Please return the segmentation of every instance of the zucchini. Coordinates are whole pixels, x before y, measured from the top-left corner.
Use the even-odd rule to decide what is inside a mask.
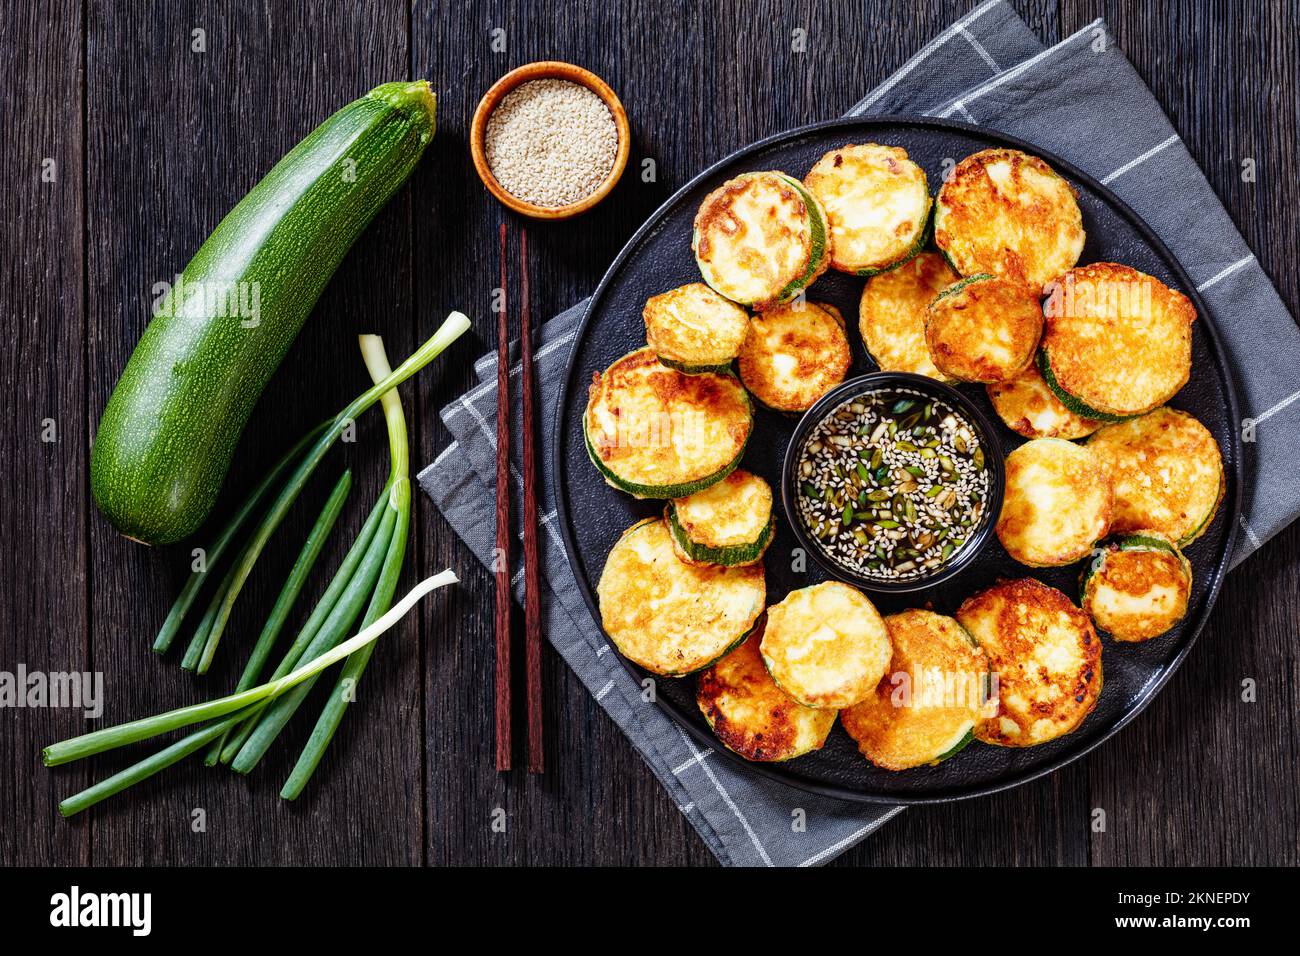
[[[851,365],[851,353],[843,317],[834,306],[822,303],[795,302],[773,308],[754,316],[737,362],[740,377],[746,388],[766,407],[783,412],[802,412],[812,406],[820,397],[843,381]]]
[[[585,445],[591,460],[610,485],[640,498],[677,498],[692,494],[728,476],[739,463],[752,430],[752,409],[743,385],[731,374],[685,374],[663,365],[648,346],[623,356],[594,378],[583,420]]]
[[[1098,629],[1108,633],[1117,641],[1131,642],[1144,641],[1166,633],[1185,616],[1192,588],[1192,568],[1171,539],[1158,532],[1147,531],[1139,534],[1122,536],[1110,544],[1094,561],[1088,562],[1081,577],[1080,602]]]
[[[980,151],[961,160],[939,190],[934,213],[934,242],[962,276],[984,272],[1018,280],[1036,293],[1078,262],[1086,239],[1075,190],[1042,159],[1015,150],[998,148]]]
[[[665,510],[665,516],[679,557],[688,562],[735,566],[751,564],[759,561],[773,538],[772,491],[767,482],[757,475],[738,469],[719,482],[700,492],[669,502]]]
[[[963,279],[942,292],[928,308],[925,336],[931,358],[938,369],[950,377],[969,382],[992,383],[1014,378],[1032,362],[1042,333],[1043,315],[1037,297],[1027,292],[1021,282],[984,274]]]
[[[1009,429],[1027,438],[1057,438],[1069,440],[1085,437],[1101,427],[1101,422],[1080,416],[1069,410],[1049,387],[1043,377],[1037,363],[1031,362],[1019,375],[1007,381],[987,384],[986,392],[994,409]]]
[[[649,298],[643,311],[647,343],[657,354],[661,362],[671,368],[688,373],[728,371],[731,362],[738,354],[748,331],[749,317],[744,310],[703,283],[688,284]]]
[[[846,732],[856,741],[863,756],[874,765],[896,771],[938,763],[960,751],[973,739],[975,726],[982,716],[989,672],[988,660],[969,633],[953,618],[926,610],[910,609],[884,618],[893,651],[887,675],[866,699],[842,712],[841,719]]]
[[[1226,487],[1221,453],[1212,433],[1193,416],[1165,405],[1130,421],[1102,427],[1088,440],[1088,447],[1099,455],[1114,478],[1115,510],[1112,532],[1119,533],[1161,532],[1183,548],[1202,534],[1218,509]]]
[[[792,591],[783,601],[769,608],[760,652],[771,676],[786,693],[805,706],[836,709],[850,707],[872,694],[890,665],[891,645],[885,623],[871,601],[857,589],[839,582],[828,582]]]
[[[794,298],[829,266],[827,220],[821,205],[801,184],[781,172],[747,172],[725,183],[706,197],[695,217],[691,247],[705,282],[723,296],[739,304],[761,310]]]
[[[1070,564],[1087,556],[1111,527],[1115,506],[1114,484],[1103,456],[1089,447],[1052,437],[1027,441],[1006,456],[1004,501],[994,531],[1011,558],[1030,567],[1046,567]]]
[[[777,686],[764,667],[759,649],[762,628],[761,617],[752,634],[740,645],[700,675],[696,695],[697,705],[716,736],[730,750],[751,761],[772,762],[792,759],[823,747],[838,713],[833,710],[808,708],[792,699]]]
[[[149,544],[167,544],[188,536],[204,522],[218,494],[251,411],[341,259],[355,239],[411,172],[434,133],[435,99],[426,81],[383,84],[332,115],[293,149],[223,219],[183,271],[180,282],[159,303],[112,394],[101,418],[91,456],[91,486],[98,508],[125,536]]]
[[[1129,417],[1150,411],[1172,398],[1187,382],[1190,376],[1192,327],[1197,314],[1191,300],[1152,277],[1122,264],[1100,262],[1073,269],[1052,283],[1043,308],[1046,324],[1042,345],[1058,388],[1076,400],[1113,418]]]
[[[828,216],[831,235],[831,266],[839,271],[868,276],[896,267],[917,254],[924,246],[931,217],[932,204],[925,172],[911,160],[903,148],[871,143],[845,146],[825,153],[804,178],[804,185],[823,204]]]
[[[625,531],[609,554],[596,587],[602,627],[620,653],[646,669],[662,676],[683,676],[713,664],[746,639],[764,611],[766,593],[762,564],[731,568],[687,564],[677,559],[666,524],[659,518],[642,520]]]
[[[996,679],[996,693],[974,731],[976,740],[1007,747],[1026,747],[1050,741],[1075,730],[1096,706],[1103,684],[1101,645],[1089,617],[1062,592],[1039,581],[1029,578],[1001,581],[965,600],[956,612],[956,619],[970,632],[988,658]]]

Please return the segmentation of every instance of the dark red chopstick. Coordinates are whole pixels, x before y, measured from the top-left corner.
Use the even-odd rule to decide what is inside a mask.
[[[494,565],[496,580],[495,607],[495,705],[496,767],[499,772],[511,769],[511,651],[510,624],[511,596],[509,451],[510,447],[509,351],[508,316],[506,305],[507,271],[506,265],[507,247],[506,224],[500,225],[500,311],[498,315],[496,493],[496,551]]]
[[[521,290],[520,294],[523,469],[523,545],[525,576],[525,645],[528,745],[528,769],[530,773],[542,773],[544,769],[542,714],[540,592],[536,487],[536,464],[534,411],[533,359],[530,319],[530,294],[526,229],[521,231],[520,242]]]

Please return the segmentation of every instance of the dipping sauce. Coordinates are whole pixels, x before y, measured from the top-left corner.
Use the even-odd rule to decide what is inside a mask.
[[[884,388],[847,399],[808,432],[798,462],[798,514],[812,537],[830,560],[864,577],[888,581],[903,581],[932,575],[964,548],[978,527],[987,506],[990,478],[978,432],[965,415],[945,402],[909,388]]]

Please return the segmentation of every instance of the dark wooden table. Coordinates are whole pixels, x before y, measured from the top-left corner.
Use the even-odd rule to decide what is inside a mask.
[[[188,546],[149,550],[121,539],[89,504],[87,456],[97,418],[148,316],[153,285],[178,273],[206,234],[279,157],[330,112],[383,80],[428,76],[440,95],[438,135],[413,179],[352,250],[259,407],[239,451],[223,509],[291,438],[367,384],[353,336],[378,330],[395,356],[413,349],[453,307],[471,315],[475,337],[403,389],[419,462],[429,461],[447,440],[436,409],[471,384],[470,362],[491,343],[496,227],[503,214],[474,178],[464,137],[475,101],[496,76],[530,59],[565,58],[597,70],[620,92],[634,124],[633,171],[653,157],[657,181],[630,174],[603,207],[576,223],[533,229],[535,314],[551,314],[587,294],[633,229],[686,178],[737,148],[786,128],[838,115],[972,4],[962,2],[496,3],[140,3],[58,0],[7,8],[0,26],[4,213],[3,320],[9,332],[0,379],[5,409],[0,500],[0,670],[93,670],[105,675],[105,720],[118,721],[199,699],[232,683],[239,663],[233,647],[201,681],[149,653],[149,643],[188,567]],[[426,572],[451,564],[465,581],[383,646],[312,788],[293,806],[276,797],[298,748],[278,746],[248,780],[190,762],[69,823],[56,816],[57,799],[125,763],[118,755],[48,773],[39,766],[38,746],[82,730],[79,711],[0,710],[0,863],[708,864],[713,858],[624,737],[556,657],[546,659],[548,773],[539,779],[492,770],[492,581],[421,496],[409,565]],[[1229,578],[1209,627],[1187,663],[1145,714],[1098,752],[1049,778],[988,799],[908,810],[842,860],[870,864],[1241,864],[1298,862],[1296,629],[1300,626],[1300,528],[1292,527]],[[1128,56],[1154,91],[1294,313],[1300,307],[1297,116],[1300,88],[1294,4],[1017,2],[1014,6],[1049,43],[1104,14]],[[372,415],[299,506],[237,611],[234,634],[255,628],[344,458],[368,498],[388,468],[380,419]],[[790,54],[792,29],[807,29],[809,55]],[[290,731],[300,741],[317,709],[308,705]],[[1256,682],[1256,702],[1242,702],[1243,680]],[[492,829],[495,808],[507,811],[505,833]],[[505,30],[505,53],[489,47],[496,28]],[[1255,159],[1255,181],[1242,180],[1243,159]],[[348,509],[348,531],[359,527],[361,505]],[[1095,809],[1105,810],[1105,832],[1092,829]]]

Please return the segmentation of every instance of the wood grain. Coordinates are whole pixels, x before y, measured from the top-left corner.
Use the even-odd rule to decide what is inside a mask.
[[[500,299],[497,316],[497,388],[502,400],[498,402],[496,422],[495,547],[494,563],[495,585],[495,667],[494,674],[496,769],[503,772],[512,769],[512,755],[511,590],[512,573],[510,451],[511,428],[510,415],[512,408],[509,369],[510,334],[507,289],[508,242],[506,225],[502,223],[499,228]]]
[[[215,224],[285,151],[334,109],[385,79],[428,77],[439,94],[439,131],[416,174],[350,253],[254,415],[221,506],[226,510],[285,444],[367,384],[353,335],[378,330],[396,358],[430,335],[453,307],[470,315],[475,331],[403,390],[417,463],[430,461],[450,440],[436,412],[476,381],[469,364],[494,341],[495,229],[507,217],[474,176],[466,136],[475,101],[507,69],[540,58],[566,59],[596,71],[618,91],[633,125],[628,173],[603,205],[571,223],[529,225],[533,316],[546,317],[586,296],[634,229],[693,173],[739,147],[792,126],[840,114],[974,3],[734,0],[716,3],[487,0],[248,5],[222,1],[58,3],[49,11],[5,12],[0,37],[6,84],[0,126],[9,160],[0,287],[13,344],[0,369],[0,387],[13,417],[0,442],[7,494],[0,496],[0,663],[103,671],[108,721],[197,700],[231,684],[321,500],[345,463],[353,466],[359,502],[378,492],[386,470],[382,422],[362,419],[355,444],[339,448],[281,530],[239,606],[212,673],[196,681],[147,648],[189,566],[187,545],[152,552],[122,541],[92,509],[85,478],[89,442],[104,402],[144,324],[154,284],[177,273]],[[624,737],[558,657],[544,655],[546,775],[496,774],[493,756],[493,583],[423,496],[416,496],[411,569],[456,568],[463,584],[424,606],[379,653],[311,789],[293,806],[275,796],[316,711],[313,700],[251,779],[185,764],[69,824],[54,817],[56,799],[125,762],[113,756],[47,773],[37,766],[36,746],[82,727],[74,711],[0,711],[0,820],[0,861],[36,863],[712,864],[711,854]],[[1300,528],[1291,528],[1229,578],[1211,624],[1187,663],[1146,713],[1094,755],[1044,780],[982,800],[908,810],[840,859],[844,865],[1298,863],[1296,637],[1300,622]],[[1297,131],[1300,127],[1295,3],[1018,1],[1012,4],[1047,43],[1102,15],[1165,109],[1294,313],[1300,305]],[[319,567],[332,570],[364,515],[349,507]],[[38,180],[42,157],[56,158],[60,178],[52,189]],[[58,421],[59,442],[39,443],[39,422]],[[324,584],[314,581],[294,617],[299,623]],[[792,30],[807,30],[808,53],[793,52]],[[1256,160],[1255,182],[1240,177],[1245,157]],[[1257,686],[1255,703],[1241,701],[1244,679]],[[192,829],[194,809],[206,810],[206,831]],[[1106,830],[1093,832],[1096,809],[1105,810]]]

